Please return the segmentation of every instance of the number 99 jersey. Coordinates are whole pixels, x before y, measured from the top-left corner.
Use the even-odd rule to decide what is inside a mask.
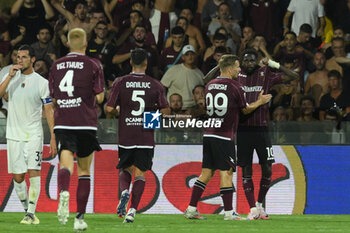
[[[119,139],[119,146],[126,149],[139,148],[154,148],[154,129],[144,129],[143,122],[144,112],[152,112],[163,108],[167,108],[168,104],[165,95],[164,87],[162,85],[159,81],[151,77],[141,73],[132,73],[130,74],[116,79],[113,84],[110,96],[107,102],[107,106],[115,108],[119,105],[120,106],[119,125],[118,135]],[[157,117],[151,119],[152,122],[155,118],[160,119],[156,114],[153,114]]]
[[[54,62],[50,69],[49,84],[51,98],[52,96],[56,101],[55,118],[55,124],[54,129],[83,130],[97,130],[97,118],[96,95],[104,91],[104,79],[102,66],[98,60],[89,57],[80,53],[72,52]]]
[[[208,83],[205,90],[206,105],[207,111],[207,115],[211,118],[215,118],[222,121],[221,127],[217,128],[213,127],[209,128],[206,128],[203,137],[213,137],[225,140],[229,140],[234,141],[239,121],[239,117],[241,109],[247,106],[247,104],[244,91],[243,90],[241,84],[234,80],[227,77],[220,77],[220,76]]]

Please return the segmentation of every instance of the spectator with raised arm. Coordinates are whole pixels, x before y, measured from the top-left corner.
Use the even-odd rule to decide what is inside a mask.
[[[21,43],[31,44],[36,41],[36,36],[39,29],[41,25],[45,24],[46,20],[50,19],[54,16],[54,12],[51,6],[48,2],[48,0],[34,1],[36,0],[18,0],[12,5],[11,12],[11,16],[16,18],[14,19],[15,25],[19,25],[25,27],[26,31],[22,40]],[[11,37],[14,38],[18,35],[18,30],[17,32],[16,27],[12,27],[12,30]]]
[[[231,15],[230,13],[230,9],[229,4],[224,2],[219,5],[217,12],[217,17],[212,19],[208,27],[208,31],[211,41],[215,33],[218,28],[223,27],[228,31],[228,38],[232,38],[233,41],[232,50],[233,53],[236,53],[238,48],[238,44],[240,43],[241,35],[241,29],[239,25],[233,20]]]

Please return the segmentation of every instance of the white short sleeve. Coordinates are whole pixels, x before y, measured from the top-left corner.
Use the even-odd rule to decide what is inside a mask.
[[[319,17],[324,17],[325,15],[324,11],[324,7],[319,1],[318,4],[318,17],[321,18]]]
[[[295,12],[296,8],[296,0],[291,0],[289,5],[287,9],[287,10],[291,12]]]

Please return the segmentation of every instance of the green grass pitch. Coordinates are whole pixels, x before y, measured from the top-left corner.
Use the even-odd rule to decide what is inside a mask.
[[[180,215],[152,214],[137,214],[134,223],[126,224],[122,223],[123,219],[119,218],[114,214],[86,214],[85,219],[89,226],[87,232],[92,232],[105,233],[116,232],[133,233],[131,232],[141,233],[145,232],[150,233],[164,232],[169,233],[175,232],[184,233],[188,232],[193,233],[200,232],[207,233],[224,233],[229,232],[244,233],[248,232],[263,233],[309,233],[318,232],[331,233],[335,232],[340,233],[350,232],[350,215],[272,215],[270,220],[242,221],[224,221],[222,215],[204,215],[209,219],[205,220],[189,220]],[[41,221],[39,225],[24,225],[18,224],[25,214],[21,213],[8,213],[0,212],[0,233],[11,233],[17,232],[24,233],[39,233],[62,232],[73,232],[74,213],[72,212],[67,225],[60,225],[57,220],[56,213],[37,213],[36,215]]]

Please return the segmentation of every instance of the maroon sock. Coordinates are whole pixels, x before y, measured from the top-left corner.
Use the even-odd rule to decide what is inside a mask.
[[[194,184],[191,197],[190,204],[188,205],[195,207],[197,207],[197,204],[206,187],[206,184],[198,180],[196,180],[196,182]]]
[[[139,204],[144,190],[145,184],[145,178],[143,177],[136,177],[132,188],[132,195],[130,208],[133,208],[137,210],[137,208]]]
[[[258,202],[262,204],[265,199],[267,193],[269,189],[271,181],[271,178],[268,178],[262,177],[260,183],[260,188],[258,196]]]
[[[63,191],[67,191],[69,190],[70,180],[70,173],[68,169],[64,168],[63,168],[58,171],[58,186],[59,192]]]
[[[243,178],[243,186],[244,190],[248,203],[251,209],[252,208],[256,206],[255,204],[254,189],[254,185],[251,177],[247,178]]]
[[[129,171],[125,170],[121,170],[119,174],[119,180],[120,192],[125,191],[123,190],[128,190],[129,192],[129,188],[131,183],[132,176]]]
[[[80,215],[84,214],[86,211],[86,206],[88,201],[90,190],[90,177],[89,175],[85,175],[83,176],[79,176],[77,192],[77,214]]]
[[[223,201],[224,207],[224,211],[229,211],[233,209],[233,204],[232,206],[233,198],[233,187],[226,187],[224,188],[220,188],[220,193]]]

